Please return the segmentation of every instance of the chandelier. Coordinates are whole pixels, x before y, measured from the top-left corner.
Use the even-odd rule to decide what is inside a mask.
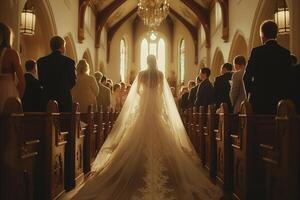
[[[168,0],[139,0],[138,7],[138,15],[140,16],[144,23],[144,25],[148,27],[150,31],[154,31],[155,30],[159,27],[163,20],[168,16],[169,12],[169,3],[166,1]]]

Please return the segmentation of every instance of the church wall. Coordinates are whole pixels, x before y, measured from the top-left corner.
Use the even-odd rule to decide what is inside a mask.
[[[173,20],[175,21],[174,34],[174,55],[173,53],[174,60],[174,69],[176,73],[178,78],[179,78],[179,50],[180,42],[182,38],[185,40],[185,83],[186,85],[189,80],[194,80],[198,70],[197,66],[195,64],[195,48],[194,43],[192,37],[190,33],[182,23],[177,20]]]

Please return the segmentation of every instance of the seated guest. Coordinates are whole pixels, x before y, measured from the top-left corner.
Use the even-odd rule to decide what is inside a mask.
[[[196,77],[196,85],[189,90],[188,101],[188,108],[189,108],[193,107],[196,100],[196,95],[198,87],[201,82],[200,75]]]
[[[122,104],[124,104],[124,103],[126,99],[126,84],[124,82],[120,82],[121,88],[121,93],[120,91],[121,95]]]
[[[203,106],[207,108],[207,106],[214,103],[214,89],[212,83],[209,81],[209,77],[211,73],[210,69],[206,67],[205,67],[200,70],[200,79],[202,80],[201,83],[197,86],[196,100],[194,104],[197,107]]]
[[[84,58],[78,62],[78,63],[76,67],[77,77],[76,85],[75,86],[72,90],[73,101],[79,103],[81,113],[82,112],[87,112],[88,108],[88,106],[92,104],[95,110],[95,108],[97,104],[96,100],[99,92],[99,88],[95,78],[94,77],[89,75],[89,71],[90,71],[89,65]]]
[[[112,95],[111,106],[114,110],[119,111],[120,111],[122,107],[121,92],[121,85],[119,84],[115,84],[113,87],[113,91]]]
[[[233,67],[230,63],[226,63],[221,66],[221,75],[217,77],[216,78],[214,84],[214,94],[215,102],[218,109],[222,103],[227,103],[227,104],[229,107],[229,111],[233,110],[232,109],[231,103],[229,95],[230,87],[230,83],[232,76],[232,71]]]
[[[252,51],[247,65],[245,69],[245,73],[243,79],[246,91],[254,113],[259,114],[272,114],[276,113],[277,105],[280,100],[285,99],[289,96],[289,76],[291,64],[290,51],[279,45],[276,40],[278,31],[278,27],[276,23],[270,20],[263,22],[260,28],[260,35],[263,45],[255,48]]]
[[[30,60],[26,61],[25,66],[26,72],[24,76],[26,85],[24,94],[22,100],[23,108],[24,112],[40,112],[45,111],[46,107],[46,104],[43,93],[43,88],[40,83],[38,79],[36,78],[37,74],[37,69],[36,62],[33,60]]]
[[[111,94],[113,91],[113,83],[111,79],[107,79],[105,76],[106,81],[105,86],[106,86],[111,90]]]
[[[101,107],[103,111],[107,111],[108,107],[109,109],[111,98],[111,90],[107,87],[105,85],[106,81],[106,77],[100,72],[96,72],[95,75],[98,85],[99,89],[99,93],[97,97],[97,103],[99,110]]]
[[[232,83],[230,91],[230,95],[231,103],[233,107],[233,113],[235,114],[239,113],[240,109],[240,104],[241,106],[242,101],[246,100],[246,96],[244,87],[243,82],[243,78],[244,70],[246,63],[245,57],[239,55],[234,58],[234,65],[236,70],[237,71],[233,73],[232,78]]]

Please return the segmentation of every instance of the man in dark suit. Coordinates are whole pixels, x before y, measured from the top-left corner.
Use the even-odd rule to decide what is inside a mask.
[[[291,94],[291,98],[293,101],[296,107],[297,113],[300,114],[300,95],[299,88],[298,88],[300,84],[300,64],[297,64],[297,58],[295,55],[291,55],[291,89],[290,87]]]
[[[191,79],[188,83],[188,87],[183,87],[181,93],[182,94],[179,100],[179,104],[181,109],[184,110],[188,108],[189,107],[189,103],[188,99],[191,89],[195,87],[196,86],[196,82],[192,80]],[[185,90],[187,91],[184,91]]]
[[[247,96],[252,106],[254,113],[261,114],[272,114],[276,113],[277,105],[280,100],[288,98],[289,84],[289,76],[291,63],[290,52],[278,44],[276,40],[278,31],[278,27],[275,22],[268,20],[261,25],[260,34],[263,45],[255,48],[252,50],[250,58],[246,67],[244,76],[243,78]]]
[[[33,60],[30,60],[26,61],[25,66],[26,72],[24,76],[25,78],[26,85],[24,94],[22,98],[23,110],[25,112],[40,112],[45,111],[45,102],[43,92],[43,88],[40,83],[38,79],[36,79],[37,71],[36,62]]]
[[[228,106],[230,111],[232,111],[232,106],[229,93],[231,87],[230,82],[232,78],[232,71],[233,67],[232,64],[228,63],[226,63],[222,65],[221,69],[222,75],[216,77],[214,84],[214,92],[215,102],[218,109],[222,103],[226,103]]]
[[[214,103],[214,91],[212,83],[209,81],[209,77],[211,73],[210,69],[205,67],[200,70],[200,79],[202,80],[200,84],[198,85],[196,95],[196,99],[194,105],[197,107],[203,106],[206,107],[209,105]]]
[[[198,87],[201,82],[200,75],[196,77],[196,86],[194,86],[189,90],[187,104],[188,106],[186,107],[191,108],[193,107],[196,100],[196,96],[197,90]]]
[[[55,36],[51,39],[50,44],[52,51],[50,55],[40,58],[37,62],[39,79],[44,89],[46,100],[56,100],[58,103],[60,112],[71,112],[72,108],[72,98],[70,90],[74,87],[76,81],[75,68],[75,61],[63,55],[65,51],[65,40],[59,36]]]

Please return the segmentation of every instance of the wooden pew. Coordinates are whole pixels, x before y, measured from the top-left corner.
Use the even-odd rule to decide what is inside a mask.
[[[199,129],[198,136],[199,144],[200,158],[203,166],[204,166],[206,161],[205,150],[206,150],[205,143],[205,138],[204,134],[207,128],[207,116],[205,110],[205,109],[202,105],[199,109],[199,120],[198,125],[199,123]]]
[[[262,161],[259,156],[259,143],[272,144],[274,139],[273,135],[275,131],[275,119],[274,115],[253,115],[252,112],[251,105],[247,102],[243,102],[241,108],[241,112],[239,115],[239,130],[238,135],[231,135],[232,142],[233,158],[233,199],[241,199],[245,200],[260,199],[265,199],[265,185],[264,180],[265,172]]]
[[[65,189],[68,191],[83,182],[84,177],[83,168],[83,160],[84,138],[84,134],[86,127],[82,127],[80,120],[79,103],[74,103],[72,107],[72,113],[61,113],[60,116],[61,127],[63,131],[68,132],[68,135],[66,147],[65,166],[67,170],[65,172]]]
[[[1,117],[1,139],[2,143],[1,148],[2,155],[1,156],[1,199],[5,200],[8,199],[43,199],[47,200],[59,198],[64,192],[64,164],[66,137],[66,133],[60,131],[60,127],[58,109],[57,103],[53,101],[48,102],[47,113],[22,113],[22,108],[20,99],[12,98],[7,101],[5,110],[6,114]]]
[[[299,116],[297,116],[294,104],[290,101],[281,101],[278,105],[277,113],[276,118],[276,130],[273,136],[275,141],[271,145],[267,144],[260,144],[261,152],[261,157],[265,165],[266,169],[266,200],[296,199],[300,199],[299,189],[300,187],[300,134],[299,124],[300,122]]]
[[[94,118],[93,107],[94,106],[90,105],[86,113],[81,113],[80,115],[81,119],[80,120],[85,123],[86,123],[86,128],[84,132],[85,137],[84,140],[84,156],[83,169],[85,174],[89,173],[91,169],[91,166],[96,156],[97,151],[96,150],[96,137],[98,132],[97,131],[97,126],[94,126],[97,124],[94,124]]]
[[[94,119],[95,123],[97,126],[96,143],[96,152],[98,153],[102,146],[105,140],[105,134],[104,132],[105,128],[104,117],[104,113],[102,109],[102,107],[97,111],[99,112],[94,113]]]
[[[218,129],[216,132],[216,146],[217,156],[216,163],[217,161],[216,176],[216,181],[219,186],[223,189],[224,195],[230,196],[232,189],[233,165],[232,167],[233,158],[231,146],[231,135],[237,135],[238,131],[238,115],[233,114],[229,113],[228,105],[226,103],[222,103],[220,107],[219,119],[218,124]]]
[[[216,175],[216,156],[217,158],[216,152],[216,148],[215,131],[217,128],[218,122],[217,124],[218,119],[218,115],[216,114],[216,110],[214,105],[209,105],[206,119],[206,124],[204,127],[204,134],[203,132],[204,138],[204,146],[205,155],[204,162],[204,166],[208,171],[210,177],[214,179]]]
[[[196,151],[198,154],[199,156],[200,154],[200,127],[199,120],[200,116],[199,109],[201,108],[197,107],[194,107],[193,109],[194,131],[193,138],[194,144],[193,142],[194,146],[194,147]]]

